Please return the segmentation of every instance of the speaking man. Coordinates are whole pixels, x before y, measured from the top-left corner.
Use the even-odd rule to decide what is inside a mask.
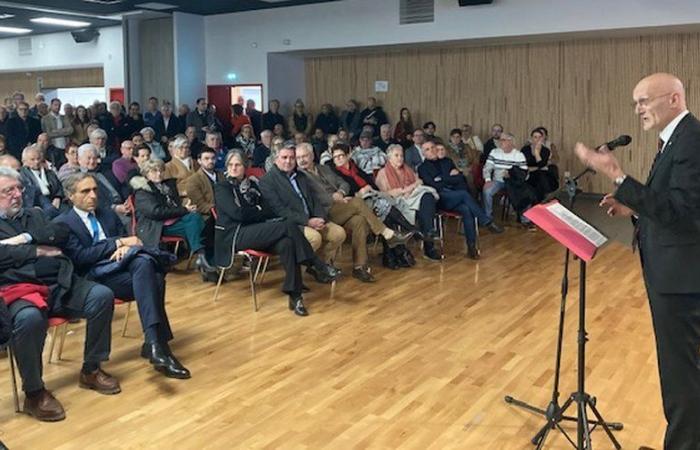
[[[652,130],[658,133],[658,149],[645,184],[625,174],[616,158],[604,147],[595,151],[578,142],[575,151],[582,162],[611,179],[616,184],[616,191],[603,197],[601,204],[609,215],[632,217],[635,223],[635,244],[639,248],[645,284],[648,294],[656,340],[664,412],[668,424],[665,437],[665,450],[696,450],[700,448],[700,332],[700,278],[697,271],[700,266],[700,121],[687,111],[684,86],[678,78],[670,74],[658,73],[642,79],[633,90],[634,107],[645,131]]]

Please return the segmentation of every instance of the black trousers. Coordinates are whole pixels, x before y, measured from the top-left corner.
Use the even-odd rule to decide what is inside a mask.
[[[300,265],[313,262],[315,256],[314,251],[299,227],[288,221],[280,222],[267,222],[241,226],[236,241],[236,248],[240,250],[249,248],[268,252],[279,255],[280,260],[285,272],[285,278],[282,289],[287,294],[299,295],[302,291],[302,279]]]
[[[665,436],[664,449],[669,450],[700,450],[700,294],[664,294],[656,292],[647,282],[646,286],[649,299],[656,341],[664,413],[668,424]]]
[[[422,233],[426,234],[434,231],[434,222],[437,206],[437,202],[432,194],[426,193],[421,197],[419,209],[416,214],[416,223]]]

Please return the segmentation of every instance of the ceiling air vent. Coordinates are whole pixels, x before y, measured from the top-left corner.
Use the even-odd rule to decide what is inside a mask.
[[[19,56],[27,56],[32,55],[32,41],[31,37],[24,37],[18,39],[18,52]]]
[[[434,0],[400,0],[400,24],[430,23],[434,22]]]

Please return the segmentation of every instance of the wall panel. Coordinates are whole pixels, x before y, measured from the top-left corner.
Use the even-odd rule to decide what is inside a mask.
[[[320,104],[328,102],[342,108],[349,97],[364,102],[367,96],[377,96],[392,121],[396,121],[400,108],[404,106],[411,108],[416,125],[431,119],[437,123],[439,135],[446,137],[450,129],[470,122],[482,137],[486,137],[492,123],[501,122],[522,144],[533,127],[543,125],[548,128],[560,151],[562,172],[566,170],[573,172],[581,169],[571,152],[578,139],[591,144],[605,142],[620,134],[630,134],[634,141],[628,148],[617,150],[627,172],[637,177],[645,178],[653,158],[656,136],[643,132],[631,105],[631,93],[637,81],[645,75],[657,71],[669,71],[677,74],[685,81],[691,112],[700,101],[700,73],[696,69],[700,63],[700,32],[613,39],[596,39],[515,45],[455,48],[435,48],[354,55],[311,57],[306,59],[306,97],[311,111],[317,112]],[[609,191],[610,184],[596,175],[585,180],[582,187],[597,192]],[[389,93],[374,93],[374,80],[389,80]]]
[[[51,88],[99,87],[104,86],[103,67],[57,70],[44,70],[0,73],[0,97],[4,98],[12,95],[16,90],[25,93],[25,99],[33,106],[34,96],[40,89],[39,82],[40,77],[42,80],[41,87],[46,89]]]

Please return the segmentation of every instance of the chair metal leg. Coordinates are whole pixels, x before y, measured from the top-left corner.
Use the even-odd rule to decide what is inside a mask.
[[[16,414],[21,412],[19,398],[17,380],[15,366],[14,354],[12,350],[12,344],[8,343],[7,349],[7,354],[9,365],[9,369],[10,373],[13,392],[13,397],[15,409]]]
[[[50,333],[49,333],[51,337],[51,343],[49,349],[48,364],[52,363],[53,356],[55,344],[57,336],[57,328],[59,327],[51,327]]]
[[[259,285],[263,283],[265,277],[269,262],[270,258],[268,257],[263,257],[264,262],[263,265],[262,270],[259,275],[260,279],[256,281]]]
[[[61,325],[61,334],[59,346],[58,351],[58,360],[60,361],[62,358],[62,353],[64,345],[65,338],[67,333],[68,326],[68,322],[67,322]]]
[[[474,222],[476,233],[476,239],[475,244],[477,249],[480,249],[479,237],[480,233],[479,232],[479,227],[478,220],[475,216],[474,221]]]
[[[252,258],[249,257],[250,263],[249,279],[250,279],[251,292],[254,305],[254,311],[257,312],[258,308],[256,288],[256,282],[257,274],[260,268],[261,260],[260,258],[254,268],[253,267],[254,262]]]
[[[130,316],[132,302],[127,302],[127,307],[123,325],[122,328],[122,334],[121,332],[122,337],[126,337],[127,327],[128,329],[128,323]]]
[[[181,241],[176,241],[175,243],[174,252],[176,256],[177,256],[179,252],[180,242]]]
[[[436,217],[436,227],[438,231],[439,240],[440,240],[441,255],[444,259],[445,253],[444,230],[443,218],[439,213]]]
[[[217,300],[221,284],[222,284],[225,273],[225,269],[223,268],[219,268],[219,275],[217,283],[214,294],[214,298],[213,299],[215,303]]]

